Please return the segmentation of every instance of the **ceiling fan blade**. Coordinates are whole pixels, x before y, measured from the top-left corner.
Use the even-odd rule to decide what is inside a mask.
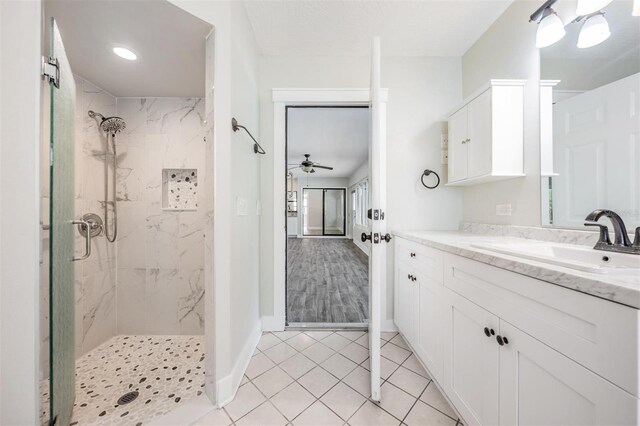
[[[297,166],[289,168],[287,169],[290,170],[296,169],[301,167],[302,166],[298,165]]]
[[[318,168],[330,170],[333,170],[333,167],[318,165],[319,164],[314,164],[313,166],[314,168]]]

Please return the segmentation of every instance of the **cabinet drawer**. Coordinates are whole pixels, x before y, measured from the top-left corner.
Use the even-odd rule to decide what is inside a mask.
[[[446,254],[444,258],[444,286],[481,306],[559,352],[572,359],[636,396],[639,395],[638,335],[640,311],[595,297],[458,256]]]
[[[395,255],[396,263],[400,262],[404,262],[412,267],[416,274],[423,275],[439,283],[443,283],[443,252],[402,238],[396,238]]]

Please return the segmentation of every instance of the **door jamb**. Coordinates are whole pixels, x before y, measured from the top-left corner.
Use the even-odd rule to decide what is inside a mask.
[[[321,106],[325,105],[338,106],[368,106],[370,102],[370,89],[366,89],[272,89],[272,100],[274,104],[274,128],[273,163],[274,176],[273,209],[273,244],[274,266],[273,273],[274,293],[273,306],[274,322],[269,324],[269,331],[281,331],[285,329],[286,313],[286,291],[285,287],[286,273],[286,211],[287,205],[286,194],[286,106]],[[386,318],[386,289],[381,289],[381,299],[382,317]],[[388,89],[381,89],[381,101],[386,104],[388,97]],[[381,110],[381,121],[386,124],[386,108]]]

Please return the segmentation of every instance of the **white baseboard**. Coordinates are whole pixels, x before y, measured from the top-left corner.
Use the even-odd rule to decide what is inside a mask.
[[[381,331],[386,332],[397,332],[398,330],[397,326],[395,324],[394,320],[390,319],[386,320],[381,321]]]
[[[274,316],[262,316],[262,331],[284,331],[285,325],[285,319]]]
[[[230,374],[219,380],[217,384],[218,406],[221,408],[233,400],[238,389],[241,381],[250,361],[262,334],[262,326],[261,321],[257,321],[247,340],[246,340],[241,352],[238,356]]]

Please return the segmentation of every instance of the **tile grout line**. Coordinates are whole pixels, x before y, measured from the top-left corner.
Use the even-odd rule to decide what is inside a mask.
[[[337,414],[329,407],[320,400],[321,396],[322,397],[341,382],[337,377],[326,370],[321,366],[313,360],[302,354],[302,352],[294,348],[298,354],[300,354],[313,363],[314,367],[306,372],[300,377],[302,377],[312,370],[317,366],[338,380],[338,382],[332,386],[319,397],[317,397],[306,388],[300,383],[286,371],[282,370],[289,378],[293,380],[293,382],[289,384],[282,389],[277,392],[271,397],[267,397],[258,386],[253,383],[253,379],[247,377],[248,381],[266,398],[266,400],[250,411],[237,420],[240,420],[248,415],[256,409],[268,402],[287,420],[287,424],[290,424],[303,413],[314,404],[319,401],[321,403],[328,409],[342,420],[342,417]],[[312,403],[303,409],[303,410],[290,420],[289,420],[287,416],[279,410],[277,406],[271,402],[271,398],[272,398],[279,394],[291,385],[292,383],[296,383],[308,392],[314,399]],[[296,355],[290,357],[278,364],[273,361],[265,354],[266,357],[272,362],[274,362],[274,366],[270,368],[266,371],[260,374],[254,378],[255,379],[261,376],[276,367],[283,363],[287,360],[292,358]],[[321,342],[308,335],[307,334],[308,337],[312,339],[317,343]],[[322,339],[323,340],[336,332],[332,332],[327,336]],[[330,355],[333,356],[339,352],[334,351],[334,354]],[[286,341],[281,340],[282,343],[286,343]],[[296,336],[291,336],[288,340]],[[331,349],[333,352],[333,348],[328,348]],[[307,348],[311,346],[310,344]],[[271,347],[278,345],[278,344]]]
[[[290,424],[304,413],[313,405],[318,401],[331,412],[346,423],[371,399],[365,396],[348,384],[342,380],[359,368],[371,358],[369,357],[359,363],[355,362],[340,352],[340,351],[348,346],[352,343],[356,343],[362,348],[369,349],[356,341],[362,337],[362,335],[357,339],[353,340],[337,334],[350,342],[337,351],[321,342],[337,332],[333,331],[328,335],[318,340],[302,331],[284,340],[283,340],[275,334],[271,332],[267,332],[262,335],[271,334],[279,340],[279,342],[263,350],[256,347],[257,352],[252,357],[262,353],[274,365],[265,371],[252,378],[244,375],[248,381],[243,384],[251,383],[265,399],[265,400],[236,420],[232,418],[224,407],[225,414],[229,417],[234,425],[263,405],[268,402]],[[313,397],[314,401],[303,409],[303,410],[290,420],[273,403],[271,399],[279,394],[294,383],[298,384]],[[357,394],[365,397],[365,401],[345,420],[329,406],[320,399],[340,384],[341,382],[348,388],[356,392]],[[332,354],[321,362],[324,362],[337,354],[355,364],[355,367],[351,369],[345,374],[343,378],[339,378],[325,368],[319,363],[305,355],[303,351],[316,344],[314,343],[320,343],[325,347],[331,350]],[[293,381],[270,397],[267,397],[262,391],[253,381],[270,371],[275,367],[279,368]],[[318,397],[317,397],[302,384],[298,380],[317,367],[337,380],[338,381]],[[277,363],[264,352],[285,342],[301,334],[304,334],[315,342],[306,347],[301,351],[293,347],[289,344],[286,345],[296,351],[296,354],[289,357]],[[279,365],[294,357],[299,354],[310,361],[314,366],[296,379]],[[399,370],[410,357],[414,353],[390,341],[400,334],[396,332],[394,336],[387,340],[382,339],[385,343],[381,345],[381,349],[389,343],[396,347],[411,353],[400,363],[396,363],[397,366],[386,379],[382,379],[381,387],[384,383],[388,383],[412,397],[414,396],[399,388],[388,380]],[[401,423],[404,422],[377,404],[377,407],[397,420]],[[416,404],[420,397],[418,397],[404,418],[406,417]],[[420,394],[422,395],[431,382],[431,378]],[[396,362],[385,357],[384,358],[391,362]],[[423,376],[408,369],[419,376]]]

